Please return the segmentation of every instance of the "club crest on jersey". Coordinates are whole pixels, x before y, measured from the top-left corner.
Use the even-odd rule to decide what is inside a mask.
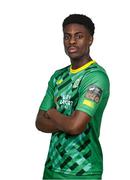
[[[73,87],[73,88],[77,88],[81,80],[81,78],[79,78],[74,82]]]
[[[93,85],[89,87],[85,96],[86,98],[91,100],[97,103],[99,102],[102,92],[101,88],[100,88],[95,85]]]

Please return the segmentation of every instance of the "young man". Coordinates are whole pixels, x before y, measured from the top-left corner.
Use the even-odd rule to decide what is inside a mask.
[[[43,179],[72,179],[101,180],[103,169],[103,163],[102,152],[99,140],[100,128],[102,115],[108,100],[109,94],[109,80],[105,70],[94,61],[89,55],[90,47],[93,41],[94,30],[95,28],[91,19],[84,15],[76,14],[72,14],[65,19],[63,23],[64,42],[65,52],[69,57],[72,64],[55,72],[50,79],[46,93],[39,110],[36,121],[36,126],[38,130],[48,133],[52,133],[49,151],[47,161],[46,161]]]

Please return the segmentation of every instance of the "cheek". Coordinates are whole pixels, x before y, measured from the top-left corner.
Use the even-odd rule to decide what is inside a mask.
[[[85,43],[83,43],[82,45],[81,43],[80,49],[83,53],[88,51],[89,47],[89,45]]]
[[[81,48],[84,49],[88,49],[89,45],[89,41],[86,37],[85,39],[79,42]]]
[[[66,50],[68,46],[68,42],[65,42],[64,40],[63,45],[64,43],[64,47]]]

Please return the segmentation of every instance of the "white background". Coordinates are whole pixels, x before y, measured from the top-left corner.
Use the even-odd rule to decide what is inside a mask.
[[[41,180],[43,169],[48,149],[50,134],[41,133],[35,129],[35,120],[39,106],[46,90],[48,80],[52,73],[57,69],[64,67],[70,63],[69,58],[65,55],[62,40],[62,22],[65,17],[73,13],[82,13],[87,15],[92,18],[96,27],[95,40],[91,48],[91,57],[106,69],[110,79],[111,85],[111,95],[103,117],[100,140],[102,145],[104,156],[104,169],[103,180],[125,180],[130,179],[129,165],[130,159],[130,148],[129,144],[130,130],[129,106],[130,98],[130,89],[129,84],[130,70],[129,66],[130,52],[129,48],[130,36],[130,14],[128,0],[90,0],[49,0],[45,1],[41,0],[1,0],[0,3],[0,180]]]

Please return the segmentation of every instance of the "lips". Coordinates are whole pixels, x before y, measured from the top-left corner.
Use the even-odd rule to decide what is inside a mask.
[[[71,46],[67,49],[69,53],[76,53],[78,50],[78,48],[73,46]]]

